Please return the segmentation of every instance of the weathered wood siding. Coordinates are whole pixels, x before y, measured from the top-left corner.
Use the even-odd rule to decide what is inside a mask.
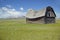
[[[41,18],[32,19],[28,19],[27,17],[26,22],[29,23],[36,23],[41,24],[45,23],[44,19],[46,18],[43,17],[39,17]]]
[[[55,17],[46,17],[45,20],[46,25],[47,24],[51,23],[55,23]]]
[[[32,23],[43,24],[55,23],[55,17],[38,17],[40,18],[30,19],[26,18],[26,23]]]

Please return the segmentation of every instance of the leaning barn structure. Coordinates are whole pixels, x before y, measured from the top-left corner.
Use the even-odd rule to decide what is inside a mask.
[[[44,24],[51,23],[55,23],[55,19],[56,15],[52,7],[49,6],[41,10],[37,11],[32,10],[32,9],[28,11],[28,13],[26,15],[26,22],[29,23],[39,23]]]

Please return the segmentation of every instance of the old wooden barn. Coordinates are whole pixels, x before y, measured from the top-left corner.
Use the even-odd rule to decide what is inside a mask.
[[[26,17],[26,22],[29,23],[39,23],[44,24],[51,23],[55,23],[55,19],[56,15],[52,7],[49,6],[41,10],[37,11],[31,9],[27,12]]]

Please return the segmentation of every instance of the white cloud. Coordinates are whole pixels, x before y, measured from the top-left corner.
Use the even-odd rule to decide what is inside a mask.
[[[2,7],[0,10],[0,18],[17,18],[23,16],[25,16],[26,12],[20,11],[16,11],[16,9],[11,9],[6,7]],[[23,8],[20,9],[23,10]]]
[[[25,8],[21,7],[20,10],[23,11],[24,9]]]
[[[6,12],[7,8],[6,7],[1,7],[3,8],[0,10],[5,10]]]

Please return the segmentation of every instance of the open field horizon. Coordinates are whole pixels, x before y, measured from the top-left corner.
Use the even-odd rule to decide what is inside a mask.
[[[56,23],[54,24],[27,24],[25,20],[26,19],[18,19],[14,20],[16,19],[10,19],[12,20],[9,19],[7,20],[0,20],[0,40],[60,40],[60,20],[56,20]]]

